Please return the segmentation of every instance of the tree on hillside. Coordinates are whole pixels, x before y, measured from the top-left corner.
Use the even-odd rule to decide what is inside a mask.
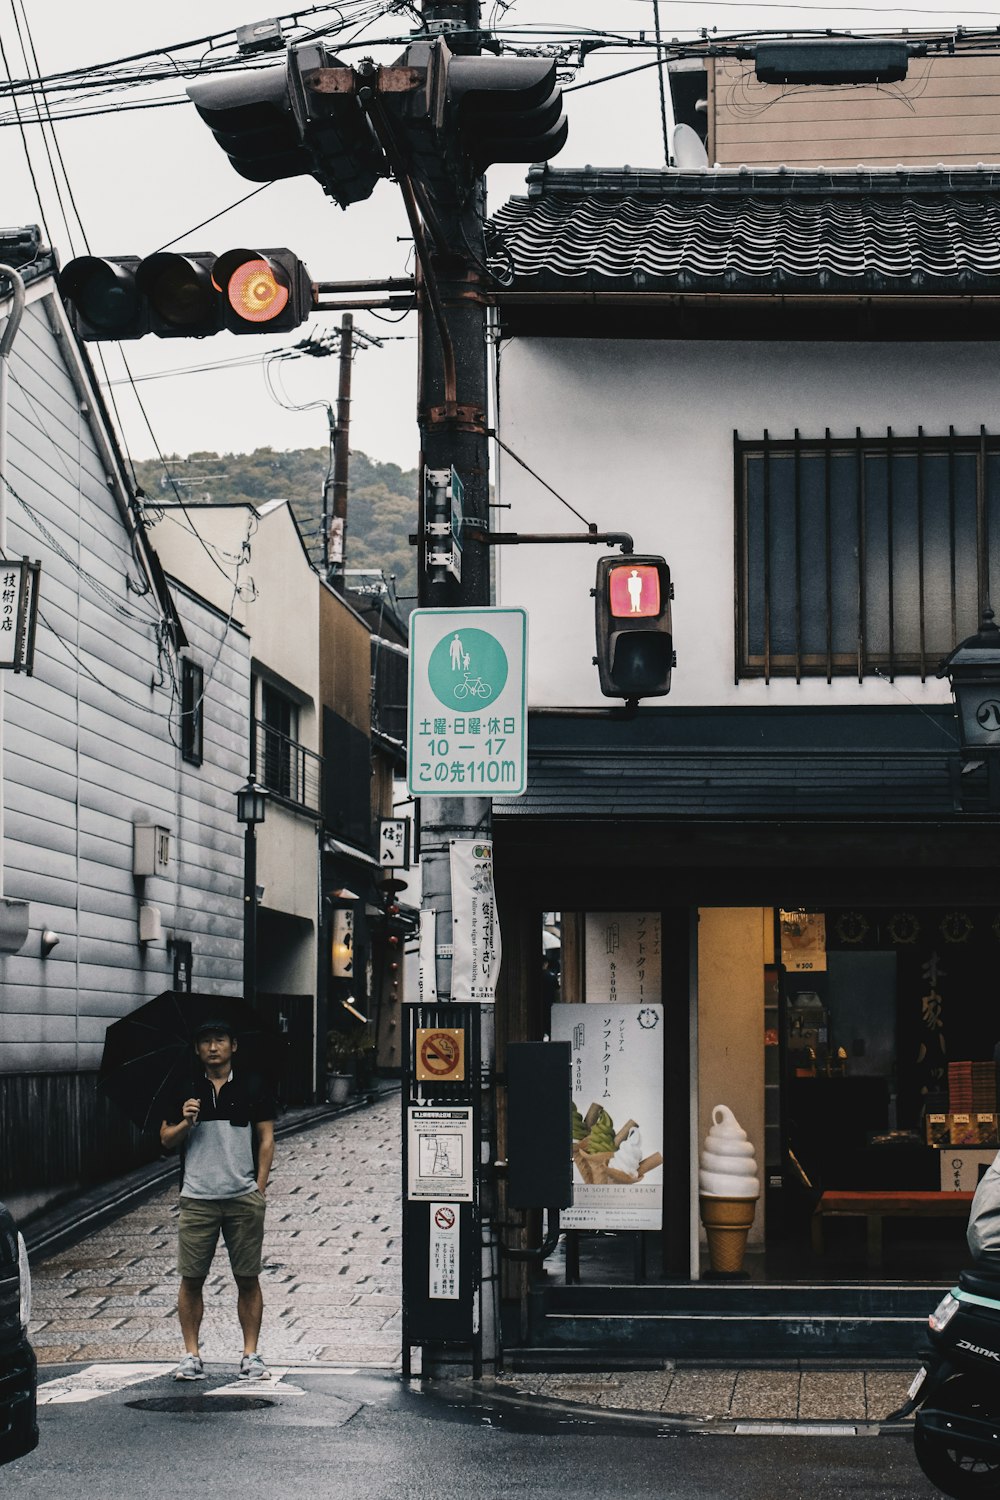
[[[323,558],[322,519],[323,484],[329,456],[325,448],[280,451],[265,447],[248,454],[220,454],[204,451],[166,457],[165,466],[157,460],[135,463],[137,479],[151,503],[180,499],[188,506],[234,503],[260,504],[273,499],[288,499],[314,565],[320,568]],[[358,451],[352,451],[348,495],[346,567],[381,570],[396,577],[396,593],[406,611],[416,596],[415,549],[409,545],[408,535],[416,529],[418,471],[404,471],[397,464],[379,462]]]

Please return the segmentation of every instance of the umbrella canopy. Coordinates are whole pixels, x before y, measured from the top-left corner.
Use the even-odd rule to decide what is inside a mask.
[[[280,1063],[284,1039],[243,1000],[179,991],[167,990],[108,1027],[97,1084],[141,1130],[156,1127],[196,1083],[199,1069],[193,1042],[194,1030],[205,1021],[226,1020],[232,1027],[238,1043],[236,1066],[243,1072],[254,1072],[274,1087]]]

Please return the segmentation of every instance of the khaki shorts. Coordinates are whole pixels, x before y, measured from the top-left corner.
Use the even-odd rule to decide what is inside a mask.
[[[205,1199],[180,1196],[178,1271],[183,1278],[203,1279],[208,1275],[221,1231],[226,1245],[234,1277],[251,1278],[260,1275],[266,1200],[258,1189],[234,1199]]]

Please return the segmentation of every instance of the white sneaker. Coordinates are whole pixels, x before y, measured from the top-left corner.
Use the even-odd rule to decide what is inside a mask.
[[[240,1365],[239,1378],[252,1381],[262,1381],[271,1379],[269,1371],[266,1367],[259,1353],[243,1354]]]
[[[205,1379],[203,1362],[200,1356],[187,1353],[183,1358],[174,1373],[174,1379],[180,1381],[196,1381]]]

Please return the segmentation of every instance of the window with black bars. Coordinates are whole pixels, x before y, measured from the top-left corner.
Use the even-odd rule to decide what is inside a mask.
[[[838,437],[778,439],[735,439],[737,506],[737,678],[855,675],[928,676],[960,640],[974,632],[1000,571],[1000,439],[982,430],[975,436],[960,436],[951,427],[947,436],[901,435]]]
[[[203,712],[204,674],[201,666],[187,658],[182,658],[181,669],[181,752],[183,760],[199,767],[203,760]]]

